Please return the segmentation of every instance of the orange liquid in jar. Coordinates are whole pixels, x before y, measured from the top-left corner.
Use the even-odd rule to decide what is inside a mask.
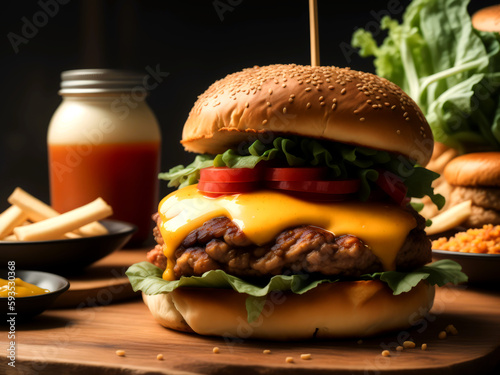
[[[62,213],[81,206],[101,196],[113,209],[113,219],[122,220],[137,225],[138,230],[131,240],[131,244],[138,244],[151,237],[152,222],[151,215],[157,211],[158,198],[159,142],[150,142],[146,143],[129,144],[125,143],[89,145],[70,145],[48,144],[51,199],[52,208]]]

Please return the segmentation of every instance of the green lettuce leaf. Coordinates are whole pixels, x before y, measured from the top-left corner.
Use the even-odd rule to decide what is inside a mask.
[[[228,274],[221,270],[211,270],[198,277],[182,277],[178,280],[168,281],[162,279],[163,270],[148,262],[141,262],[131,266],[126,272],[134,291],[141,291],[148,295],[154,295],[162,293],[168,293],[180,287],[223,288],[231,289],[247,295],[246,305],[248,322],[252,322],[259,317],[265,302],[264,297],[273,291],[290,291],[296,294],[303,294],[322,283],[342,282],[340,279],[314,279],[307,274],[285,275],[278,275],[271,278],[266,285],[256,285],[245,281],[237,277]],[[452,260],[441,260],[411,272],[400,272],[394,271],[382,272],[361,276],[362,280],[379,279],[386,283],[393,290],[393,294],[397,295],[408,291],[422,280],[426,280],[432,285],[441,286],[450,282],[456,284],[467,281],[467,276],[461,272],[461,266]]]
[[[362,29],[356,30],[352,38],[352,46],[360,48],[359,52],[361,56],[373,56],[376,73],[399,85],[421,108],[431,127],[436,140],[456,149],[463,153],[489,150],[500,151],[500,34],[474,30],[467,8],[469,0],[413,0],[405,10],[401,24],[387,16],[381,20],[381,28],[387,31],[387,36],[379,46],[371,33]]]
[[[324,143],[318,140],[296,136],[275,138],[271,143],[265,144],[257,140],[246,147],[241,147],[238,151],[230,149],[223,153],[213,157],[205,155],[197,156],[194,162],[186,167],[181,165],[173,168],[167,173],[160,174],[159,178],[169,180],[168,187],[177,186],[181,187],[197,183],[199,178],[199,170],[207,166],[239,168],[254,168],[259,162],[273,160],[281,160],[283,164],[296,167],[305,166],[325,166],[329,168],[331,178],[345,179],[350,178],[358,178],[362,181],[359,197],[362,201],[366,201],[370,195],[371,189],[378,176],[377,168],[386,169],[399,176],[407,187],[409,197],[422,198],[427,194],[440,209],[444,204],[444,198],[440,195],[434,193],[430,183],[440,175],[416,165],[402,156],[396,156],[384,151],[375,150],[364,147],[330,142]]]

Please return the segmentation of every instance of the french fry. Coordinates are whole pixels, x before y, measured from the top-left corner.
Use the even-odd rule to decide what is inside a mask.
[[[61,214],[51,207],[20,188],[18,186],[8,198],[9,203],[17,206],[27,213],[29,219],[35,222],[42,221],[59,215]],[[93,222],[75,230],[75,234],[82,236],[92,236],[103,235],[108,233],[107,229],[101,224],[97,222]]]
[[[58,238],[66,233],[70,232],[85,225],[104,218],[112,214],[112,209],[101,197],[90,203],[60,215],[29,225],[14,228],[14,233],[18,240],[34,241],[37,240],[48,240]]]
[[[470,216],[471,212],[471,200],[468,200],[451,207],[450,208],[431,218],[432,225],[425,229],[427,235],[431,235],[443,232],[452,229],[460,224]]]
[[[12,205],[0,215],[0,240],[7,236],[11,234],[14,228],[22,224],[27,218],[26,213],[20,208],[14,205]]]

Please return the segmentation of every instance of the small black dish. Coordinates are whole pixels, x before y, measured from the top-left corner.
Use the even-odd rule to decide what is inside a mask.
[[[30,269],[48,271],[55,271],[60,274],[67,274],[71,271],[81,269],[108,255],[126,244],[137,229],[134,225],[125,222],[114,220],[104,220],[99,222],[108,229],[109,233],[101,236],[86,237],[71,239],[66,239],[47,241],[0,241],[0,264],[6,264],[10,261],[15,261],[16,268],[21,269]]]
[[[462,271],[469,277],[468,284],[472,284],[480,286],[484,285],[486,286],[495,288],[500,287],[500,254],[465,253],[461,252],[440,250],[432,250],[434,260],[447,259],[454,260],[462,266]]]
[[[69,289],[70,284],[68,280],[60,276],[45,272],[25,270],[15,270],[15,277],[22,279],[24,281],[49,290],[50,292],[45,294],[25,297],[15,297],[15,311],[9,310],[8,297],[0,297],[1,311],[3,311],[5,319],[1,319],[3,323],[8,323],[7,320],[14,317],[14,321],[23,321],[33,317],[41,313],[51,306],[54,301],[63,293]],[[7,280],[9,275],[7,270],[0,270],[0,277]]]

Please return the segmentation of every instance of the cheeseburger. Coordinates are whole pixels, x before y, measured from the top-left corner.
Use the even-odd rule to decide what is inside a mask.
[[[346,68],[287,65],[248,68],[216,82],[196,101],[184,127],[181,142],[186,150],[199,154],[189,166],[176,166],[160,177],[179,189],[160,201],[154,233],[158,244],[148,255],[148,261],[131,266],[127,273],[135,290],[141,290],[146,304],[157,321],[168,328],[206,335],[280,340],[369,336],[390,330],[406,328],[428,312],[433,303],[434,285],[465,280],[459,266],[449,260],[425,266],[431,259],[431,245],[424,232],[426,222],[409,204],[410,198],[428,196],[440,206],[443,198],[432,193],[431,182],[439,176],[423,167],[430,159],[433,147],[432,133],[419,108],[400,88],[383,78]]]

